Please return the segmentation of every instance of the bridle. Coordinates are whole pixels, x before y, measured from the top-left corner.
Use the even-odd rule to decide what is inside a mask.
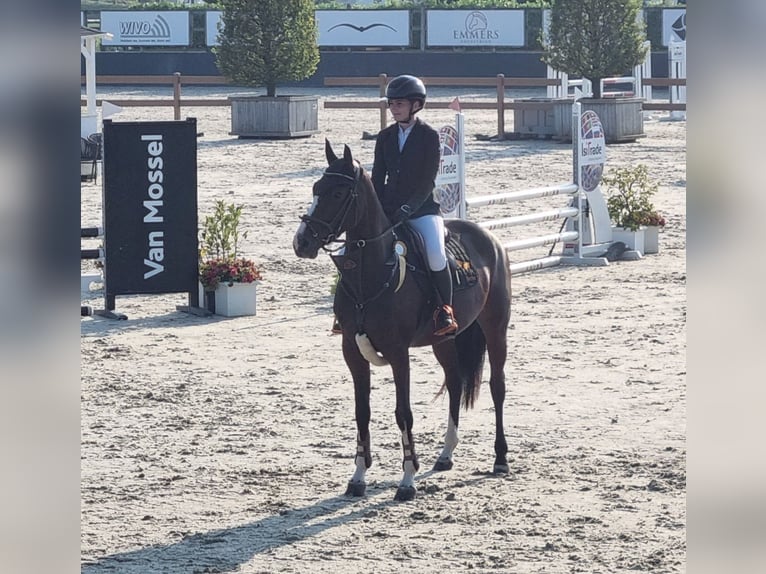
[[[300,219],[305,224],[312,237],[320,243],[322,249],[331,253],[336,252],[345,247],[355,246],[360,249],[364,248],[367,244],[383,239],[388,233],[394,233],[394,230],[400,223],[391,226],[375,237],[357,239],[350,244],[346,239],[338,239],[353,207],[355,224],[359,222],[359,205],[357,201],[359,196],[358,187],[362,170],[361,166],[355,165],[353,177],[340,172],[325,170],[322,176],[336,176],[354,182],[339,211],[329,223],[308,214],[303,215]],[[338,244],[333,249],[327,246],[332,243]],[[317,227],[326,232],[323,237]]]
[[[361,166],[355,164],[353,177],[341,172],[325,170],[322,176],[335,176],[353,182],[352,186],[339,211],[329,223],[308,214],[302,215],[301,220],[306,226],[307,230],[320,244],[323,250],[332,254],[345,248],[345,254],[349,253],[350,249],[358,249],[360,253],[360,267],[365,247],[382,239],[392,234],[395,241],[397,237],[395,230],[402,222],[387,227],[382,233],[370,238],[358,238],[351,241],[344,239],[338,239],[340,234],[348,228],[344,226],[353,209],[354,225],[358,224],[360,219],[359,194],[358,188],[362,170]],[[359,285],[352,285],[344,275],[343,271],[339,269],[340,278],[339,285],[354,302],[358,331],[362,328],[364,311],[368,304],[377,299],[391,287],[400,262],[396,259],[396,264],[391,266],[390,275],[370,297],[364,297],[362,292],[361,275],[356,276]],[[327,247],[331,242],[337,244],[335,248]]]

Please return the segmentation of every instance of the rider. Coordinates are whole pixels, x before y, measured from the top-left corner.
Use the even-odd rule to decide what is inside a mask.
[[[377,194],[387,215],[393,224],[405,221],[424,238],[427,259],[438,299],[438,306],[434,314],[434,335],[451,335],[459,329],[452,308],[452,283],[445,253],[445,228],[439,205],[433,194],[440,158],[440,142],[438,132],[414,115],[425,107],[426,88],[419,78],[409,75],[400,75],[390,81],[386,89],[386,97],[389,109],[396,123],[382,130],[377,136],[371,177]]]

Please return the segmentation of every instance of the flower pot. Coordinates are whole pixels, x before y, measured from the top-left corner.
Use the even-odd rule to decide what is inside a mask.
[[[200,285],[200,305],[214,314],[228,317],[251,316],[256,315],[256,297],[258,281],[248,283],[232,283],[231,285],[222,283],[212,292],[203,292]]]
[[[644,254],[655,254],[659,252],[659,226],[647,226],[645,230],[644,239]]]
[[[613,242],[621,241],[631,250],[644,254],[645,252],[645,228],[643,226],[634,231],[628,228],[612,227],[612,238]]]

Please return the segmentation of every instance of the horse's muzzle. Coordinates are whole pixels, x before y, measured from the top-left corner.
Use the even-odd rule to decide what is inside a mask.
[[[303,223],[293,238],[293,248],[296,255],[300,258],[304,258],[313,259],[317,257],[319,249],[319,242],[309,236],[307,227]]]

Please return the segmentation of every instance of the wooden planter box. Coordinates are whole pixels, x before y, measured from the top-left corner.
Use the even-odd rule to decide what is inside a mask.
[[[550,98],[526,98],[515,101],[514,116],[513,133],[523,136],[553,136],[557,135],[554,113],[554,102],[557,100]],[[571,101],[570,103],[570,114],[571,112]]]
[[[283,138],[306,137],[318,132],[318,98],[313,96],[278,96],[274,97],[260,96],[231,96],[229,100],[231,108],[231,130],[230,134],[245,138]]]
[[[616,98],[581,98],[582,111],[593,110],[599,117],[604,129],[606,143],[630,142],[644,136],[642,98]],[[555,137],[567,141],[571,141],[572,98],[553,100],[555,131]]]

